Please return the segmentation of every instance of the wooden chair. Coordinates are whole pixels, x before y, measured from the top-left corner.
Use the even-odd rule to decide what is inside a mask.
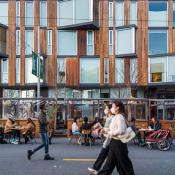
[[[87,130],[83,129],[82,131],[82,135],[81,139],[82,141],[81,142],[83,143],[83,139],[85,143],[89,143],[90,147],[92,146],[93,141],[93,137],[91,135],[91,130]]]
[[[81,142],[80,135],[76,134],[75,136],[72,132],[73,131],[69,129],[67,132],[68,132],[69,142],[69,144],[71,144],[73,139],[75,139],[77,143],[81,145],[81,144],[80,140]]]

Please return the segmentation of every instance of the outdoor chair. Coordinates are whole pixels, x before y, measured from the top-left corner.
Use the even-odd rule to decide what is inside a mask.
[[[81,136],[77,134],[74,135],[72,132],[72,130],[68,130],[69,142],[69,144],[71,144],[73,139],[75,139],[78,144],[81,144],[81,139],[80,138]]]
[[[91,130],[82,130],[81,134],[82,132],[81,142],[87,144],[85,143],[89,144],[90,148],[92,145],[93,142],[94,144],[94,139],[91,135]]]

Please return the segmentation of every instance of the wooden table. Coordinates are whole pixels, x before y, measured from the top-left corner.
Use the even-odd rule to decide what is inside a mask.
[[[143,128],[142,128],[138,130],[140,131],[138,132],[143,132],[144,133],[144,137],[143,138],[145,143],[146,133],[155,131],[153,129],[145,128],[147,129]]]

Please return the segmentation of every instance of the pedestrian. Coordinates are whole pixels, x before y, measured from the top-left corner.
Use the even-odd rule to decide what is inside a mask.
[[[109,131],[105,133],[107,134],[111,137],[111,141],[109,147],[109,151],[107,159],[103,168],[98,173],[98,175],[111,175],[116,165],[116,167],[119,174],[120,175],[134,175],[134,171],[132,163],[128,156],[128,151],[127,144],[122,142],[120,139],[125,132],[127,128],[126,120],[124,116],[124,106],[122,102],[115,101],[112,105],[112,106],[111,112],[115,115],[110,125],[109,130]]]
[[[98,172],[101,168],[101,167],[105,160],[107,156],[109,151],[109,148],[110,138],[108,137],[107,136],[104,142],[100,153],[98,157],[93,166],[93,168],[88,168],[88,171],[93,174],[98,174]],[[108,104],[105,106],[104,113],[106,117],[105,125],[104,126],[102,130],[102,132],[109,129],[109,126],[113,118],[113,113],[112,115],[111,109],[112,105],[110,104]]]
[[[31,160],[31,156],[36,152],[44,147],[45,149],[45,153],[44,160],[54,160],[54,158],[49,155],[49,141],[47,128],[48,126],[48,122],[46,118],[46,109],[45,104],[41,104],[40,106],[40,110],[38,118],[39,125],[40,129],[40,133],[42,141],[42,144],[36,148],[32,150],[28,150],[27,154],[28,160]]]

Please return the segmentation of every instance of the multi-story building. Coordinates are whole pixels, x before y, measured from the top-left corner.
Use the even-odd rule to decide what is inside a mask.
[[[41,96],[53,97],[57,96],[62,98],[66,97],[71,98],[121,98],[133,96],[138,97],[164,97],[170,98],[175,97],[174,87],[175,77],[175,55],[175,44],[174,40],[175,32],[174,28],[175,24],[175,3],[171,0],[162,1],[152,0],[93,0],[26,0],[15,0],[11,1],[4,0],[0,2],[0,23],[7,26],[8,40],[7,39],[8,59],[1,59],[1,90],[3,93],[3,97],[15,96],[16,97],[36,97],[37,77],[32,74],[32,51],[38,53],[38,46],[44,63],[44,77],[41,81]],[[40,26],[40,43],[38,44],[38,26]]]

